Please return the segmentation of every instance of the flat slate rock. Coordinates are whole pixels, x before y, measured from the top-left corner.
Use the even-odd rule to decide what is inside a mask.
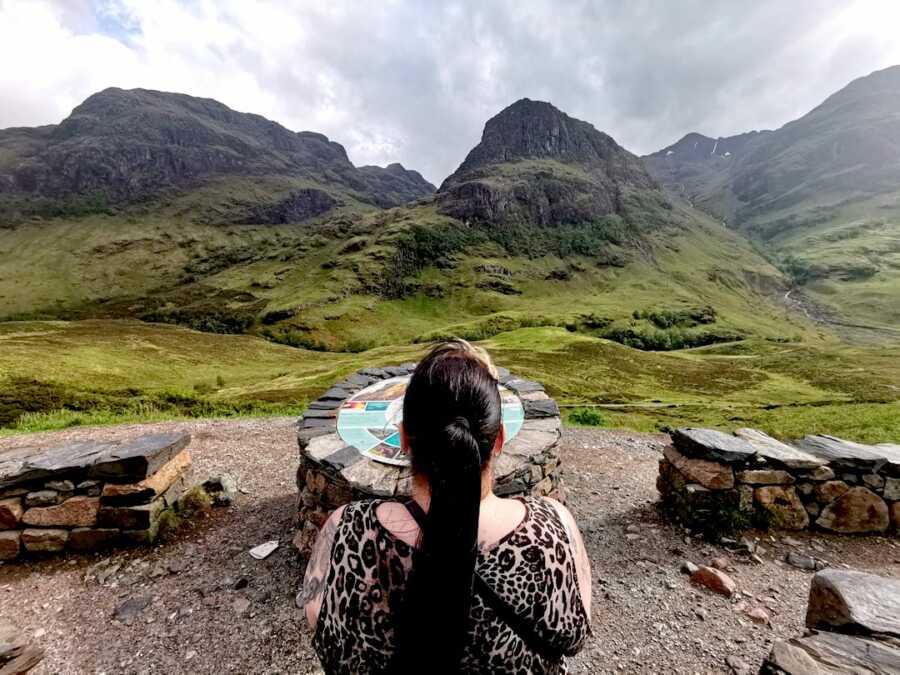
[[[866,638],[826,632],[821,632],[809,636],[776,642],[759,672],[764,674],[811,675],[845,675],[849,673],[872,675],[884,675],[900,673],[900,651],[888,643]]]
[[[831,568],[817,573],[812,579],[806,623],[810,628],[857,634],[881,634],[900,638],[900,580],[856,571]]]
[[[523,399],[522,402],[524,410],[525,419],[557,417],[561,415],[557,402],[552,399],[547,398],[542,400],[531,400]]]
[[[313,410],[333,410],[338,408],[342,405],[343,399],[317,399],[309,404],[308,409]]]
[[[380,379],[385,379],[391,376],[389,374],[384,368],[371,367],[367,367],[369,368],[364,368],[358,371],[359,374],[373,378]]]
[[[811,454],[838,465],[875,472],[887,462],[886,453],[873,446],[865,445],[826,435],[807,436],[796,442],[799,448]]]
[[[780,441],[758,430],[747,428],[741,428],[734,432],[735,436],[746,440],[756,449],[757,455],[766,459],[775,461],[791,469],[814,469],[825,464],[825,460]]]
[[[501,383],[507,388],[518,394],[522,394],[530,392],[540,391],[544,391],[544,387],[540,383],[520,378],[513,377],[505,380]]]
[[[713,459],[727,463],[747,461],[753,458],[757,453],[757,449],[746,440],[738,437],[715,430],[691,428],[680,428],[673,431],[671,435],[675,447],[686,456],[707,459]]]
[[[352,392],[340,387],[334,386],[329,389],[323,394],[319,398],[320,401],[329,400],[343,401],[349,397]]]
[[[0,462],[0,489],[33,480],[79,474],[92,478],[124,482],[136,482],[153,473],[189,444],[191,436],[185,433],[161,433],[144,435],[124,442],[88,441],[71,443],[50,448],[18,451],[13,458]]]

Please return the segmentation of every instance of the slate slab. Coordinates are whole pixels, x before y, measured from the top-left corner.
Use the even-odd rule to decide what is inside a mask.
[[[534,400],[522,399],[525,418],[529,419],[555,417],[560,417],[560,410],[555,400],[547,398],[542,400]]]
[[[759,673],[785,675],[845,675],[851,673],[872,675],[894,673],[900,673],[900,651],[886,643],[862,637],[855,637],[834,633],[822,632],[810,636],[777,642],[773,646],[771,653],[763,664]]]
[[[877,448],[826,435],[810,435],[797,442],[799,448],[828,462],[835,465],[874,472],[881,468],[887,461],[884,452],[879,452]]]
[[[758,456],[777,462],[791,469],[814,469],[825,464],[825,460],[780,441],[758,430],[747,428],[740,428],[733,433],[737,436],[749,442],[756,450]]]
[[[319,400],[332,400],[343,401],[351,395],[351,392],[345,389],[336,386],[329,389],[319,397]]]
[[[126,442],[108,451],[89,469],[88,477],[117,482],[132,482],[139,481],[154,473],[188,446],[191,438],[187,433],[160,433],[145,435]]]
[[[190,443],[190,435],[182,433],[160,433],[141,436],[124,442],[92,441],[75,442],[47,449],[21,449],[13,459],[0,462],[0,489],[34,480],[49,478],[60,480],[66,477],[84,477],[123,482],[142,480]]]
[[[513,377],[503,381],[503,385],[514,392],[521,395],[525,393],[539,391],[544,391],[543,385],[537,382]]]
[[[882,634],[900,638],[900,580],[857,571],[830,568],[817,573],[812,580],[805,624],[810,628],[857,634]]]
[[[317,399],[309,404],[308,409],[311,410],[334,410],[341,407],[343,400],[341,399]]]
[[[756,455],[757,449],[746,440],[738,437],[715,430],[692,428],[680,428],[673,431],[671,435],[675,447],[684,455],[706,459],[712,459],[728,463],[748,461]]]

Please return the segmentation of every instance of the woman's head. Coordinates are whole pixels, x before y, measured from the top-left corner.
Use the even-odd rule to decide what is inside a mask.
[[[404,441],[411,455],[414,472],[427,479],[430,490],[430,503],[413,564],[402,611],[396,623],[396,652],[392,672],[456,672],[466,639],[474,576],[483,468],[489,467],[493,451],[502,443],[501,404],[496,372],[486,353],[462,340],[455,340],[435,346],[415,369],[405,394],[403,416]]]
[[[502,442],[501,404],[496,371],[487,352],[462,340],[453,340],[436,345],[419,364],[411,378],[404,400],[403,419],[403,438],[411,457],[414,471],[432,482],[453,469],[462,468],[474,461],[483,469],[488,463],[499,438]]]

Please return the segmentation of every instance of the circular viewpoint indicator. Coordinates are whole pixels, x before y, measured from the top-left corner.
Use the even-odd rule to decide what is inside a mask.
[[[379,462],[403,466],[410,465],[409,456],[401,450],[399,425],[402,420],[403,399],[409,380],[409,375],[376,382],[350,397],[342,405],[337,416],[337,432],[344,441],[359,450],[361,454]],[[524,420],[524,411],[521,401],[512,391],[500,386],[503,422],[507,443],[520,431]]]

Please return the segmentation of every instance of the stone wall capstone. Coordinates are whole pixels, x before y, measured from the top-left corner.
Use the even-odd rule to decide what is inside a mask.
[[[848,534],[883,533],[900,528],[900,446],[888,444],[866,445],[829,436],[808,436],[789,445],[754,429],[739,429],[732,434],[710,429],[682,428],[671,432],[672,442],[660,460],[657,487],[665,504],[687,525],[701,529],[737,529],[752,527],[796,530],[813,529]]]
[[[173,506],[190,488],[192,462],[189,450],[190,435],[183,433],[147,434],[124,442],[91,441],[75,442],[47,449],[22,448],[0,456],[0,560],[11,560],[28,553],[54,553],[66,550],[90,551],[117,545],[150,543],[156,538],[162,514]]]
[[[300,461],[297,473],[298,501],[298,531],[294,543],[302,554],[309,551],[321,526],[335,508],[354,500],[378,498],[409,497],[412,474],[410,467],[385,464],[366,457],[341,437],[337,430],[338,416],[345,402],[360,391],[380,381],[408,377],[417,364],[408,363],[402,365],[363,369],[335,384],[309,405],[299,422],[298,437]],[[520,430],[504,447],[494,466],[495,492],[502,496],[534,494],[549,495],[564,500],[559,453],[560,421],[558,405],[545,393],[542,384],[511,375],[506,369],[498,368],[500,385],[515,395],[522,405],[524,420]]]

